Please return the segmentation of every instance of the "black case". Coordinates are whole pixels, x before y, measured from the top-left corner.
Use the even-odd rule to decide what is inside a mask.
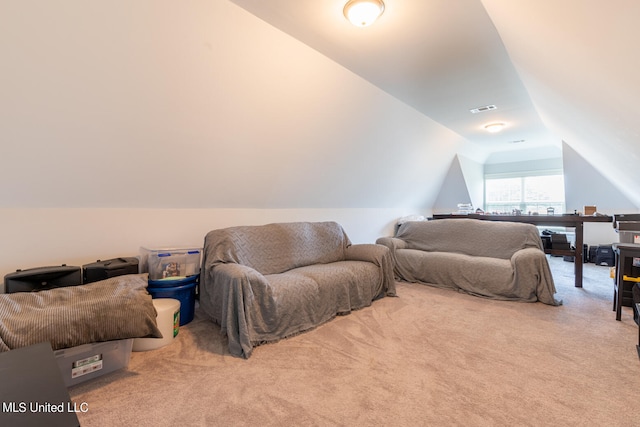
[[[615,265],[615,255],[613,251],[612,245],[598,245],[595,252],[595,258],[594,263],[598,265],[602,265],[613,266]]]
[[[40,267],[17,271],[4,276],[5,290],[6,293],[24,292],[35,292],[60,287],[82,285],[82,277],[81,268],[77,266],[68,266],[64,264],[61,266]]]
[[[131,274],[138,274],[139,270],[138,264],[139,264],[138,258],[134,257],[120,257],[103,261],[99,260],[94,263],[88,264],[82,266],[83,274],[83,283],[90,283],[106,279],[117,276]]]
[[[552,248],[551,236],[549,235],[542,235],[540,236],[543,244],[543,249],[547,250]]]
[[[640,327],[640,310],[638,306],[639,304],[640,306],[640,284],[638,283],[634,283],[632,287],[632,298],[633,304],[634,320]],[[639,345],[640,343],[640,335],[639,337]]]

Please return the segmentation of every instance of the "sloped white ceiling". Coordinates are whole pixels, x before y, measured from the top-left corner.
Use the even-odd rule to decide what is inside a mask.
[[[496,151],[511,151],[520,149],[510,142],[526,140],[525,147],[559,147],[561,140],[550,133],[541,121],[526,90],[512,64],[502,42],[480,0],[423,0],[417,1],[385,0],[385,12],[374,25],[364,28],[354,27],[343,17],[342,8],[347,0],[231,0],[268,23],[293,36],[376,85],[395,97],[474,143],[487,154]],[[508,126],[499,134],[489,134],[483,126],[493,122],[503,122]],[[474,115],[469,110],[490,104],[498,106],[496,110]]]
[[[514,2],[495,0],[482,0],[498,31],[513,62],[524,83],[539,114],[546,126],[554,132],[605,176],[640,209],[640,109],[637,104],[640,97],[640,50],[637,45],[640,34],[640,2],[633,0],[592,1],[570,0],[557,1],[521,0]]]
[[[375,24],[364,29],[353,27],[340,16],[345,0],[321,2],[314,0],[231,0],[257,16],[321,52],[487,151],[495,161],[526,160],[532,155],[538,158],[559,153],[562,140],[572,146],[640,207],[639,177],[640,129],[637,106],[640,84],[637,72],[640,61],[640,51],[636,46],[640,30],[637,22],[640,15],[640,2],[633,0],[594,1],[572,0],[555,1],[543,0],[435,0],[413,1],[385,0],[386,10]],[[501,135],[488,135],[482,131],[482,125],[491,121],[505,121],[511,126]],[[467,109],[486,104],[497,104],[498,110],[476,116],[469,115]],[[546,154],[532,149],[537,146],[545,148]],[[520,140],[526,143],[509,146],[510,142]]]
[[[3,59],[0,105],[0,132],[3,166],[0,170],[0,208],[87,207],[130,208],[362,208],[431,207],[451,159],[467,144],[463,138],[314,50],[226,0],[176,2],[172,0],[148,2],[92,2],[69,0],[62,5],[56,2],[9,2],[0,12],[0,51]]]
[[[522,133],[558,146],[563,139],[640,207],[640,128],[638,110],[640,50],[636,48],[640,2],[633,0],[591,1],[489,0],[388,0],[384,17],[366,33],[348,24],[341,15],[344,0],[213,0],[206,2],[91,2],[72,0],[64,2],[5,2],[0,17],[0,52],[3,58],[0,105],[0,132],[3,166],[0,170],[0,207],[151,207],[342,208],[414,206],[431,208],[454,156],[475,146],[503,146]],[[483,123],[504,117],[513,123],[510,133],[490,138],[481,129]],[[472,116],[467,109],[490,103],[499,105],[495,115]]]

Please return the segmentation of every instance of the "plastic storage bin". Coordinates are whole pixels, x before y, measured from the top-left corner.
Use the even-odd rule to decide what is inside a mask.
[[[149,280],[147,290],[153,298],[172,298],[180,301],[180,320],[179,325],[182,326],[187,324],[192,321],[194,317],[196,288],[199,281],[199,275],[186,278],[170,280],[165,279],[161,280]]]
[[[630,243],[639,244],[640,242],[640,230],[636,231],[619,231],[619,243]]]
[[[142,273],[149,272],[149,280],[176,279],[181,279],[199,274],[200,270],[202,248],[181,248],[151,249],[142,247],[140,251],[140,266],[139,271]]]
[[[619,235],[619,243],[633,243],[637,244],[640,243],[640,221],[618,221],[616,230]]]
[[[56,359],[66,386],[68,387],[103,375],[124,368],[128,366],[132,349],[133,339],[124,339],[97,343],[93,343],[55,351],[54,355]]]

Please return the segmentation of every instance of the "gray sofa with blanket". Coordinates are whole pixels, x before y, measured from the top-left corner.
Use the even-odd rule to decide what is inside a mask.
[[[554,299],[556,290],[538,230],[534,225],[522,223],[500,222],[472,219],[444,219],[440,220],[407,222],[401,225],[394,237],[381,237],[376,242],[390,248],[394,263],[394,273],[400,280],[427,284],[444,288],[451,288],[471,294],[501,300],[513,300],[529,302],[539,301],[551,305],[559,305],[563,302]]]
[[[200,306],[213,321],[221,326],[221,332],[227,335],[230,354],[248,359],[255,346],[288,337],[313,328],[339,315],[370,305],[377,298],[396,295],[392,261],[387,247],[374,244],[352,244],[341,226],[334,222],[298,222],[251,226],[240,226],[210,231],[205,237],[200,287]]]

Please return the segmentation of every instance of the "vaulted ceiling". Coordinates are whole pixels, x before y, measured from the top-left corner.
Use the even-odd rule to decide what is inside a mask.
[[[633,0],[593,1],[571,0],[554,1],[546,0],[425,0],[415,1],[385,0],[385,12],[374,25],[362,28],[353,26],[344,19],[342,12],[345,0],[231,0],[236,4],[263,20],[294,37],[475,144],[489,156],[501,155],[503,159],[521,160],[532,157],[559,156],[563,140],[582,155],[640,207],[640,191],[636,184],[640,179],[640,123],[637,99],[640,94],[640,79],[636,75],[640,65],[640,50],[634,45],[640,33],[636,20],[640,15],[640,2]],[[507,126],[499,135],[486,132],[484,124],[503,121]],[[496,109],[473,115],[470,109],[494,104]]]

